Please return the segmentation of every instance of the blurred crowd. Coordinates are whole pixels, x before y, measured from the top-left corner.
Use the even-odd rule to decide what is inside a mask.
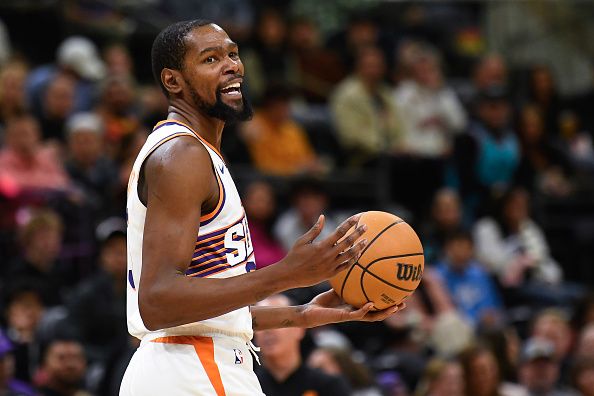
[[[407,308],[382,323],[348,323],[307,330],[284,329],[256,332],[255,342],[263,348],[257,373],[267,395],[450,396],[594,396],[594,145],[594,57],[587,82],[576,92],[562,93],[555,70],[545,62],[529,62],[521,67],[509,63],[506,52],[491,52],[483,31],[484,3],[422,4],[382,13],[381,1],[357,2],[293,0],[280,9],[272,1],[139,1],[134,13],[110,1],[48,1],[47,39],[40,28],[32,42],[19,20],[41,20],[38,8],[0,5],[0,395],[117,395],[122,375],[138,343],[126,330],[126,191],[132,163],[155,123],[167,117],[167,101],[145,70],[150,67],[150,42],[167,21],[206,16],[221,24],[238,43],[246,72],[243,92],[257,108],[252,121],[225,127],[222,150],[242,195],[259,268],[275,264],[323,212],[327,217],[324,233],[330,233],[347,215],[366,210],[387,210],[403,218],[417,230],[424,247],[426,268],[420,287],[407,302]],[[304,304],[329,285],[324,284],[265,299],[265,305]],[[147,24],[148,15],[158,15],[160,26]],[[134,36],[134,26],[145,27],[144,36]]]

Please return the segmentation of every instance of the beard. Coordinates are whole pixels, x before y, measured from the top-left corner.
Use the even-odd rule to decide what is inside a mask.
[[[210,104],[200,97],[196,90],[186,81],[192,101],[195,107],[211,117],[219,119],[229,124],[241,121],[246,121],[251,119],[253,115],[253,109],[250,102],[244,97],[242,97],[242,106],[238,109],[232,107],[223,102],[220,90],[216,92],[216,100],[214,104]]]

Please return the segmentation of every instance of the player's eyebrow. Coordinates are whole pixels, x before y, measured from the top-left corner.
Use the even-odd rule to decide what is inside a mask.
[[[199,52],[199,55],[201,55],[208,52],[216,51],[220,51],[224,49],[222,46],[211,46],[213,47],[209,47],[205,48]],[[238,48],[238,47],[237,43],[231,41],[227,46],[228,47],[234,48]]]

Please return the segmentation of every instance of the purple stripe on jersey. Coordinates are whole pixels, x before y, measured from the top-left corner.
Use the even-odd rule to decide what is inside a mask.
[[[192,262],[191,266],[193,266],[202,262],[208,261],[208,260],[216,258],[225,258],[226,256],[227,251],[225,249],[224,251],[216,253],[214,252],[210,253],[204,252],[205,251],[201,252],[194,253],[193,259],[204,254],[206,255]]]
[[[212,246],[217,244],[224,240],[224,234],[223,234],[218,237],[212,239],[208,241],[202,242],[197,241],[195,245],[195,250],[207,250]],[[215,250],[222,248],[222,246],[215,246]]]
[[[227,266],[223,266],[218,268],[215,268],[209,271],[204,272],[199,275],[196,276],[200,277],[204,277],[209,276],[228,269],[232,267],[228,265]]]
[[[203,222],[200,222],[200,226],[204,226],[207,225],[217,218],[216,217],[220,214],[220,213],[224,207],[226,199],[226,191],[221,177],[217,175],[219,183],[221,183],[222,191],[223,195],[221,204],[217,211],[210,219]]]
[[[227,230],[233,226],[242,222],[245,216],[242,216],[240,219],[224,228],[210,233],[204,234],[199,235],[196,242],[197,244],[201,242],[202,240],[207,239],[214,236],[223,235],[227,232]],[[213,243],[210,240],[209,243]],[[221,240],[219,239],[217,238],[217,240]]]
[[[227,262],[226,258],[222,259],[216,260],[206,264],[200,264],[194,265],[190,267],[186,270],[186,275],[190,275],[216,266],[222,265],[229,266]]]

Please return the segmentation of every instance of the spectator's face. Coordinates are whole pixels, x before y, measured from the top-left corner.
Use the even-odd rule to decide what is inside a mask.
[[[73,109],[75,94],[75,82],[72,78],[62,75],[58,75],[55,79],[51,81],[45,93],[43,106],[45,114],[50,118],[59,119],[66,119]]]
[[[504,211],[504,215],[507,223],[513,227],[511,228],[517,228],[521,223],[529,218],[528,199],[527,193],[523,191],[515,191],[512,195],[508,200],[505,206]]]
[[[314,224],[320,214],[326,209],[327,203],[327,199],[324,193],[312,191],[301,191],[295,199],[295,205],[303,223],[308,227]]]
[[[68,141],[69,153],[75,162],[84,166],[92,166],[101,156],[103,147],[101,135],[93,131],[81,130],[71,132]]]
[[[560,319],[552,316],[544,316],[539,318],[534,325],[532,336],[536,338],[541,338],[549,341],[554,345],[555,353],[555,357],[558,359],[562,359],[569,353],[571,346],[571,331],[568,325]]]
[[[0,389],[5,389],[7,386],[9,381],[13,378],[14,374],[14,358],[11,353],[6,353],[0,357]]]
[[[133,103],[134,97],[134,91],[131,83],[128,79],[121,77],[113,79],[108,83],[103,94],[103,100],[106,106],[112,111],[117,114],[124,114],[130,107]]]
[[[28,251],[39,252],[43,252],[44,261],[50,264],[52,264],[58,257],[62,247],[62,231],[52,226],[45,226],[47,227],[40,228],[33,232],[24,247]]]
[[[548,69],[544,68],[538,68],[533,71],[532,76],[532,80],[533,88],[537,98],[544,98],[550,96],[554,91],[554,81],[551,73]]]
[[[307,362],[308,366],[313,368],[317,368],[330,375],[341,375],[342,373],[340,367],[334,359],[330,352],[322,349],[315,349],[310,355]]]
[[[363,21],[350,25],[347,32],[347,37],[349,45],[354,49],[372,46],[376,44],[377,41],[378,31],[377,27],[370,21]]]
[[[26,73],[23,69],[16,67],[10,68],[10,67],[0,74],[0,100],[3,106],[15,108],[23,108],[25,105],[25,87]]]
[[[25,117],[9,122],[7,129],[7,145],[10,147],[20,155],[27,158],[35,156],[39,149],[41,141],[41,133],[37,121],[30,117]]]
[[[526,387],[529,392],[538,394],[540,393],[545,394],[549,392],[554,388],[559,376],[559,367],[557,363],[552,360],[544,358],[539,358],[525,363],[521,366],[519,375],[521,384]]]
[[[439,194],[436,198],[433,209],[433,217],[438,227],[444,229],[453,229],[460,225],[461,221],[461,210],[459,198],[454,192],[447,191]]]
[[[9,327],[14,329],[23,334],[32,334],[34,333],[43,314],[44,308],[39,295],[37,293],[30,291],[26,291],[16,295],[7,308],[7,319]]]
[[[491,353],[484,352],[475,357],[470,366],[470,372],[468,375],[467,382],[469,386],[468,393],[477,396],[494,394],[499,385],[499,371],[495,359]]]
[[[104,56],[110,75],[125,76],[129,76],[132,72],[132,61],[129,54],[125,48],[120,45],[116,45],[107,49]]]
[[[50,345],[45,360],[44,368],[51,382],[59,384],[64,387],[71,388],[78,387],[83,379],[86,371],[86,359],[82,347],[78,342],[68,341],[56,341]]]
[[[460,364],[453,362],[448,363],[440,374],[430,386],[429,393],[432,396],[464,396],[464,375],[463,370]]]
[[[269,220],[274,213],[276,205],[275,199],[271,186],[264,182],[259,182],[253,184],[248,187],[244,203],[247,214],[250,219],[263,222]]]
[[[101,250],[101,260],[102,268],[111,275],[124,279],[120,276],[126,272],[127,264],[127,246],[126,239],[123,235],[121,236],[115,237],[106,243]]]
[[[441,72],[437,61],[429,56],[424,56],[415,63],[413,67],[413,72],[414,76],[418,83],[427,87],[432,88],[436,88],[440,86],[442,78]]]
[[[594,325],[589,325],[582,330],[576,352],[576,354],[582,357],[594,358]]]
[[[527,107],[522,111],[521,118],[521,128],[520,132],[527,143],[535,143],[540,141],[543,135],[544,129],[543,121],[537,109],[531,107]]]
[[[300,342],[304,335],[304,329],[292,327],[278,329],[255,331],[255,339],[259,347],[261,347],[261,353],[267,363],[267,365],[284,358],[291,358],[300,353]],[[260,306],[285,307],[290,305],[289,300],[283,296],[274,296],[266,299],[259,303]]]
[[[383,53],[379,49],[371,48],[365,48],[359,53],[359,57],[357,61],[357,70],[359,75],[363,81],[374,84],[380,82],[384,77],[386,71],[386,67]]]
[[[507,126],[509,122],[510,112],[509,104],[504,100],[487,100],[480,103],[478,109],[478,114],[481,120],[485,123],[487,127],[497,130],[499,130]]]
[[[473,246],[471,241],[467,239],[462,238],[450,240],[447,244],[445,249],[448,258],[450,262],[454,269],[459,270],[465,269],[469,261],[473,256]]]
[[[497,56],[489,56],[481,62],[475,71],[474,78],[475,86],[480,90],[493,85],[502,86],[506,85],[507,81],[507,69],[505,63],[501,57]]]
[[[578,373],[576,377],[576,387],[579,392],[584,396],[594,396],[594,367],[590,367],[583,370]]]
[[[275,47],[282,45],[286,35],[286,24],[278,13],[273,11],[268,11],[262,16],[258,31],[260,39],[268,46]]]
[[[319,32],[317,28],[313,23],[307,22],[300,22],[292,26],[290,34],[291,45],[295,48],[306,50],[307,49],[312,49],[320,47],[320,36]]]

